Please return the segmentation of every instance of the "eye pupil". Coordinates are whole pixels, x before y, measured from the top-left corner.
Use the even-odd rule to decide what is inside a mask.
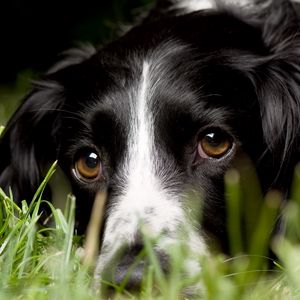
[[[81,180],[86,181],[92,181],[98,179],[99,179],[100,176],[102,171],[100,159],[98,154],[94,151],[90,150],[85,150],[87,151],[82,152],[80,156],[78,158],[75,163],[74,169],[76,177]]]
[[[224,138],[225,138],[222,134],[214,133],[209,133],[204,137],[207,142],[208,143],[213,147],[217,147],[224,142]]]
[[[233,144],[232,141],[231,137],[225,132],[221,130],[215,129],[213,130],[208,132],[200,138],[200,140],[198,144],[198,154],[203,158],[220,158],[224,156],[231,148]]]
[[[92,169],[96,168],[99,162],[99,159],[97,154],[92,152],[93,153],[89,153],[85,159],[85,164],[88,168]]]

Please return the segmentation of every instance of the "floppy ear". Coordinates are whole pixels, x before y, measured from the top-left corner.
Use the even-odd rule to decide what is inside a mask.
[[[299,143],[300,115],[300,49],[299,18],[294,4],[287,0],[273,0],[264,12],[263,31],[263,37],[265,44],[269,50],[269,54],[260,63],[255,73],[255,79],[259,103],[261,109],[262,123],[266,144],[273,155],[274,162],[278,164],[279,171],[285,163],[291,160],[298,155],[297,144]]]
[[[11,187],[13,191],[14,198],[17,202],[23,199],[30,200],[36,190],[44,175],[43,171],[52,163],[57,159],[60,143],[61,121],[62,107],[65,101],[65,90],[64,86],[59,84],[55,78],[69,78],[73,70],[72,68],[86,60],[96,53],[96,49],[90,45],[83,45],[80,47],[63,53],[63,59],[51,68],[48,72],[45,80],[36,83],[32,91],[25,99],[23,103],[8,123],[0,140],[0,186],[7,191]]]
[[[23,199],[30,200],[38,185],[41,181],[42,171],[44,165],[56,159],[56,147],[59,136],[59,129],[60,125],[59,110],[63,102],[62,89],[57,83],[49,82],[42,82],[37,84],[11,119],[6,127],[0,142],[0,186],[7,191],[11,187],[13,191],[14,197],[17,202]]]

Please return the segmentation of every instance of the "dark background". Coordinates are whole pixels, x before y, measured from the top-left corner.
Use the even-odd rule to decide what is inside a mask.
[[[37,77],[59,59],[59,54],[68,49],[89,42],[95,45],[99,45],[109,42],[121,34],[122,29],[136,20],[138,15],[150,8],[154,0],[115,0],[109,1],[71,0],[0,0],[0,125],[5,123],[24,95],[30,88],[30,79]]]
[[[57,54],[68,48],[78,45],[79,42],[91,42],[95,44],[106,42],[114,38],[118,33],[121,24],[125,24],[132,23],[134,18],[143,7],[150,3],[150,0],[130,0],[98,1],[84,0],[80,1],[76,0],[9,0],[5,1],[1,0],[0,11],[0,83],[5,83],[14,81],[18,72],[23,69],[32,68],[39,71],[45,69],[56,60]]]

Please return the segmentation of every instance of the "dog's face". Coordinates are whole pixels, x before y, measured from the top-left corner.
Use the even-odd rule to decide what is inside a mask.
[[[290,4],[283,7],[271,6],[270,13],[277,17],[277,25],[269,19],[253,24],[224,11],[213,10],[181,15],[163,16],[133,29],[121,39],[94,53],[81,57],[81,62],[60,66],[39,83],[9,123],[1,142],[1,153],[6,159],[1,162],[1,186],[12,186],[17,198],[30,197],[41,179],[43,168],[56,159],[69,180],[77,200],[77,225],[79,232],[85,230],[95,196],[100,191],[106,190],[108,195],[100,255],[95,274],[101,277],[113,264],[116,269],[115,281],[122,281],[128,268],[143,245],[141,228],[145,228],[150,235],[158,238],[155,249],[164,269],[168,268],[168,246],[184,240],[193,253],[206,253],[206,239],[213,238],[219,241],[222,248],[226,251],[226,218],[224,196],[224,174],[245,153],[254,164],[264,192],[273,187],[278,188],[287,194],[293,167],[298,158],[297,139],[299,123],[299,75],[298,40],[294,33],[298,20],[295,12]],[[130,283],[135,286],[140,279],[142,270],[137,267]],[[286,13],[294,16],[287,22],[281,23]],[[278,24],[285,26],[286,30],[278,30]],[[296,37],[292,41],[287,33]]]

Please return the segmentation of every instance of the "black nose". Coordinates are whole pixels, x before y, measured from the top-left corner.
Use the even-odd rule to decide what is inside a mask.
[[[137,291],[141,290],[141,285],[147,268],[151,265],[151,261],[147,257],[142,244],[137,244],[128,248],[120,254],[119,258],[116,263],[114,271],[112,275],[112,281],[116,286],[123,287],[129,291]],[[160,265],[161,269],[163,273],[167,274],[169,270],[169,259],[167,254],[162,251],[153,250]]]
[[[128,252],[122,257],[115,270],[114,279],[114,283],[119,286],[124,286],[126,290],[137,291],[141,289],[141,284],[144,272],[147,267],[147,263],[145,258],[139,257],[134,255],[135,253]]]

